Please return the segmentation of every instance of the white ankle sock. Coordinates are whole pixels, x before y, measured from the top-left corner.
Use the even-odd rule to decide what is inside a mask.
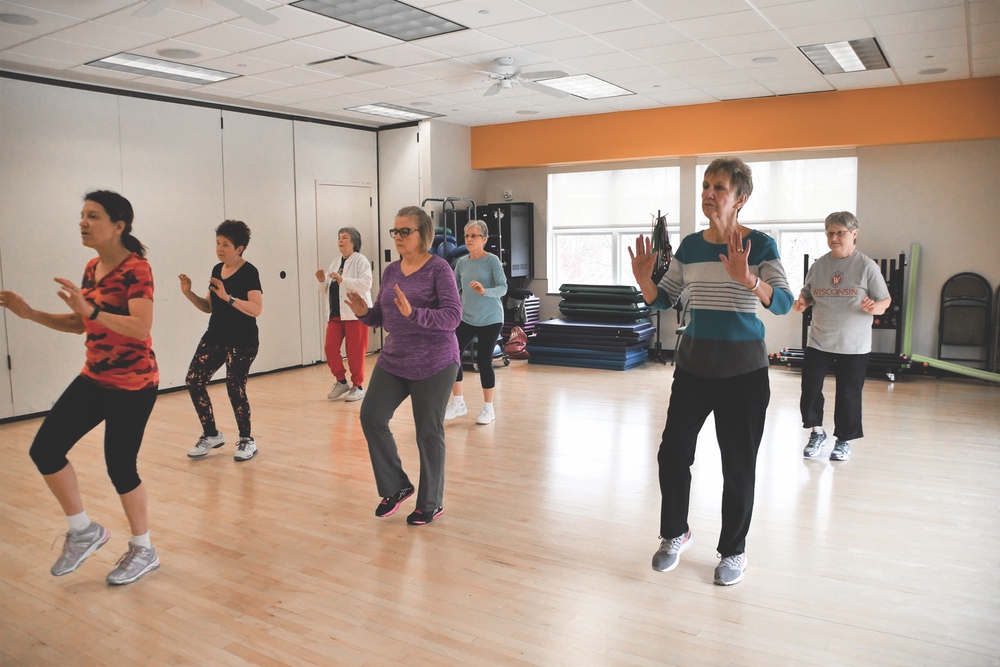
[[[484,408],[488,408],[492,409],[493,407],[493,406],[492,402],[484,402]]]
[[[452,404],[459,405],[464,405],[464,397],[462,396],[453,396],[451,402]]]
[[[85,530],[90,525],[91,520],[86,511],[83,511],[75,515],[67,516],[70,531],[75,532],[79,532]]]
[[[824,429],[821,427],[812,427],[812,432],[815,433],[825,433]]]
[[[150,548],[151,544],[149,532],[148,531],[141,536],[132,535],[130,538],[130,543],[134,545],[146,548]]]

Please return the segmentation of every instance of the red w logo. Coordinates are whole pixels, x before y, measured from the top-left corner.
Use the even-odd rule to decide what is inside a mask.
[[[842,274],[838,272],[833,275],[832,279],[832,283],[834,287],[838,286],[840,282],[841,282],[843,278]]]

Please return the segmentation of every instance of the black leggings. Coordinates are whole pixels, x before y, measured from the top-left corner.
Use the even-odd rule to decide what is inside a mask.
[[[134,391],[103,388],[79,375],[57,400],[43,422],[29,450],[29,454],[41,474],[48,475],[60,472],[68,463],[66,456],[75,444],[101,422],[105,421],[104,450],[107,472],[118,494],[123,495],[136,489],[142,482],[137,472],[137,458],[145,428],[157,397],[157,387]]]
[[[208,343],[202,338],[190,364],[186,378],[186,384],[203,429],[204,435],[212,435],[218,432],[214,417],[212,405],[207,389],[207,385],[216,371],[224,364],[226,365],[226,386],[241,438],[251,436],[251,413],[246,391],[246,386],[250,368],[258,352],[258,347],[230,347]]]
[[[476,362],[478,366],[482,389],[491,389],[495,387],[495,374],[492,362],[494,350],[503,326],[503,322],[481,326],[474,326],[462,321],[456,329],[459,349],[461,356],[474,338],[478,336]],[[461,382],[463,378],[462,364],[459,365],[456,382]]]

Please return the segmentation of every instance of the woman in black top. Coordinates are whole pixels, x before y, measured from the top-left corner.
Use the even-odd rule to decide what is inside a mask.
[[[251,433],[250,408],[246,393],[246,386],[250,367],[258,352],[258,330],[255,318],[262,312],[263,302],[258,269],[241,257],[250,239],[250,230],[243,221],[227,220],[216,229],[216,255],[222,261],[213,268],[208,295],[204,298],[192,293],[192,280],[184,274],[179,275],[181,291],[199,310],[211,314],[208,328],[202,338],[191,362],[186,379],[186,384],[202,425],[203,434],[187,455],[191,458],[201,458],[213,449],[225,444],[223,434],[217,429],[207,385],[214,373],[225,363],[227,371],[226,385],[239,430],[239,439],[234,457],[238,461],[247,461],[255,455],[257,448]]]

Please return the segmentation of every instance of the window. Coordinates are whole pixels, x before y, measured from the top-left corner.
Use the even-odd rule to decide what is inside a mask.
[[[679,236],[679,166],[559,173],[548,174],[549,274],[550,291],[556,291],[560,285],[569,283],[634,285],[628,249],[640,233],[649,234],[657,214],[667,215],[669,240],[675,247]]]
[[[664,166],[552,173],[548,174],[548,268],[549,292],[555,292],[565,283],[635,285],[628,250],[640,233],[649,234],[656,214],[667,215],[669,243],[676,249],[681,238],[680,201],[681,165],[668,163]],[[745,160],[753,171],[754,191],[740,215],[740,223],[769,235],[776,240],[793,294],[797,295],[804,279],[803,256],[809,254],[810,262],[828,251],[822,222],[829,213],[842,210],[857,212],[857,157],[840,152],[793,159]],[[685,233],[706,229],[708,221],[701,211],[700,196],[704,170],[713,158],[705,157],[684,165],[698,173],[684,174],[695,183],[694,203],[695,219],[684,222]]]

